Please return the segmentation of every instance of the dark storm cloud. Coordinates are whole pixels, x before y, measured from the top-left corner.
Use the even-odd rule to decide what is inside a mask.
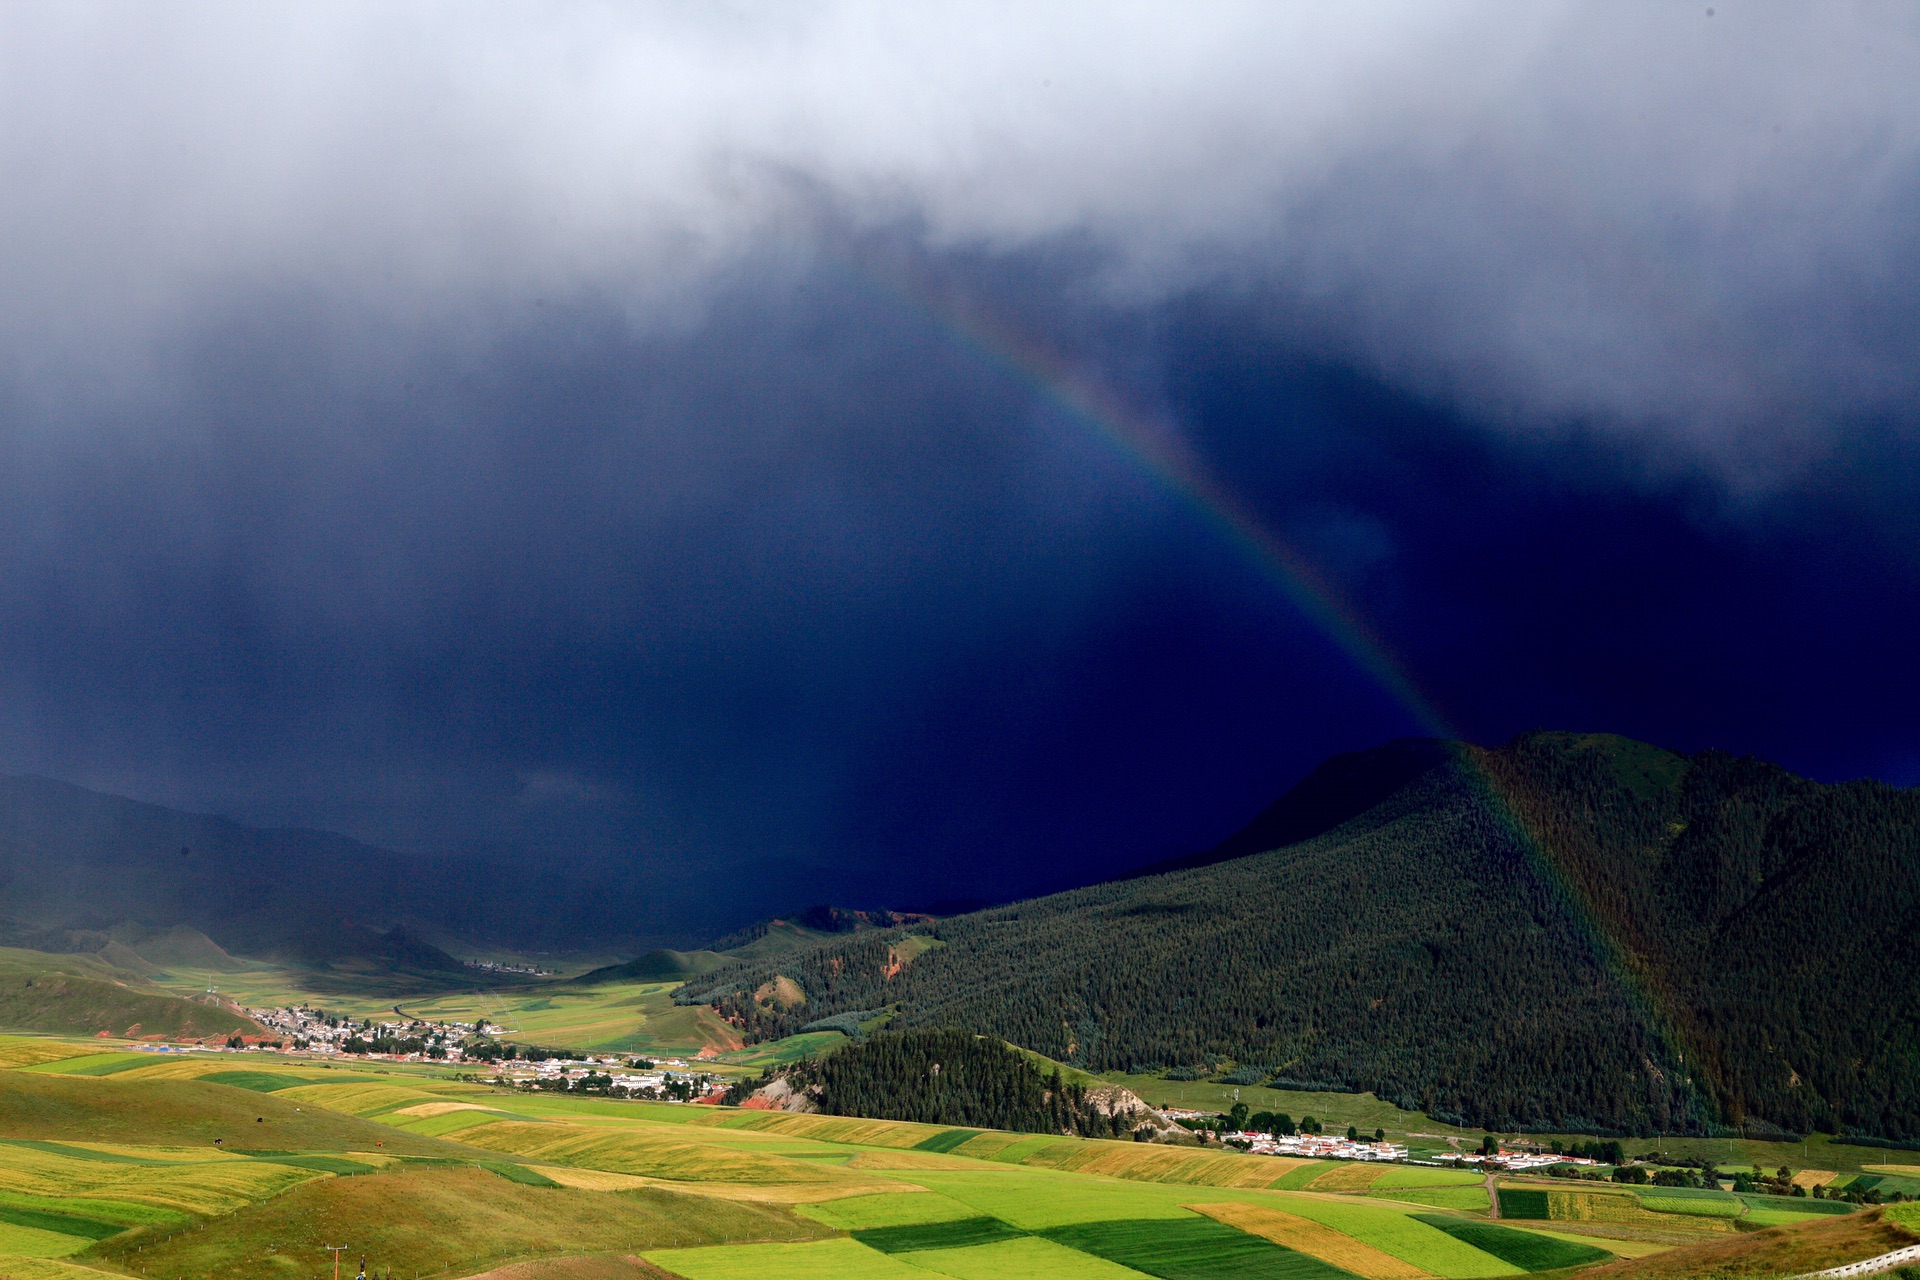
[[[0,766],[415,847],[525,843],[555,856],[621,856],[662,877],[662,930],[722,868],[739,911],[816,895],[877,900],[1031,890],[1194,846],[1332,750],[1366,745],[1420,723],[1126,453],[957,328],[941,299],[965,299],[1164,423],[1342,589],[1465,733],[1496,738],[1536,723],[1615,728],[1677,743],[1763,749],[1827,775],[1920,759],[1901,713],[1916,694],[1895,649],[1916,619],[1914,195],[1920,171],[1916,23],[1899,9],[1233,6],[86,7],[13,11],[0,50],[0,748]]]

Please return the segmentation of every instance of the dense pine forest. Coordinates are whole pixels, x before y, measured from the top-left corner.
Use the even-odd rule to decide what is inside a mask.
[[[1325,832],[1278,850],[1052,896],[904,930],[859,934],[765,963],[732,966],[689,984],[680,999],[709,1002],[759,1040],[838,1014],[896,1009],[895,1026],[955,1026],[1004,1038],[1090,1070],[1171,1068],[1320,1081],[1368,1091],[1446,1119],[1498,1127],[1650,1133],[1838,1131],[1901,1139],[1920,1137],[1920,874],[1920,795],[1870,782],[1818,785],[1761,762],[1709,752],[1688,758],[1615,737],[1535,733],[1497,750],[1454,748],[1370,809]],[[754,996],[778,972],[799,983],[807,1003],[784,1010]]]
[[[825,1113],[937,1124],[1031,1132],[1113,1136],[1119,1131],[1087,1103],[1082,1086],[1063,1083],[1057,1069],[1046,1079],[1027,1058],[997,1041],[954,1030],[921,1029],[883,1033],[820,1059],[783,1070],[795,1088],[813,1088]]]

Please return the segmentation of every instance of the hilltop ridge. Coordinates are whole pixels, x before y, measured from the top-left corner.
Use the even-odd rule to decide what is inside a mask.
[[[1320,791],[1362,796],[1398,775],[1387,797],[1319,834],[1275,849],[1021,902],[912,929],[941,947],[905,947],[901,929],[831,941],[778,960],[735,964],[689,983],[679,999],[710,1003],[752,1037],[772,1038],[839,1013],[893,1010],[897,1026],[964,1026],[1096,1071],[1176,1068],[1362,1089],[1442,1118],[1496,1127],[1655,1133],[1855,1131],[1904,1140],[1920,1131],[1920,817],[1920,795],[1871,782],[1819,785],[1764,762],[1708,752],[1687,756],[1610,735],[1536,733],[1494,750],[1456,744],[1418,772],[1402,750],[1350,759]],[[805,993],[804,1014],[755,997],[777,977]],[[1326,805],[1281,803],[1257,822]]]

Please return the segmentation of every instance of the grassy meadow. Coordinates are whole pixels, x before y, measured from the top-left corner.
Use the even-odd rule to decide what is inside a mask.
[[[1919,1236],[1875,1210],[1836,1217],[1777,1199],[1502,1178],[1502,1205],[1533,1216],[1494,1215],[1478,1173],[1258,1157],[1220,1151],[833,1117],[507,1092],[412,1063],[328,1062],[275,1054],[150,1053],[96,1040],[0,1037],[0,1280],[96,1280],[105,1275],[175,1280],[312,1279],[331,1273],[323,1243],[347,1243],[348,1261],[395,1280],[491,1275],[501,1280],[787,1280],[800,1277],[1125,1279],[1474,1280],[1587,1270],[1691,1275],[1686,1259],[1820,1231],[1811,1245],[1767,1245],[1825,1258]],[[583,1028],[606,1009],[559,1003],[535,1011]],[[1905,1179],[1904,1165],[1843,1176]],[[1361,1095],[1337,1095],[1359,1110],[1382,1105]],[[1331,1124],[1341,1113],[1306,1094]]]

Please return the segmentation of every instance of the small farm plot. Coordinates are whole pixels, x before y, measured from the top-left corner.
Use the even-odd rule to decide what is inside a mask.
[[[868,1247],[890,1254],[949,1249],[990,1244],[1023,1236],[1027,1234],[996,1218],[984,1215],[938,1222],[858,1229],[851,1233],[855,1239]]]
[[[977,1210],[949,1197],[930,1192],[904,1191],[900,1193],[865,1195],[802,1206],[796,1212],[829,1226],[849,1231],[884,1227],[913,1226],[977,1217]]]
[[[1855,1210],[1849,1203],[1812,1199],[1808,1197],[1783,1196],[1752,1193],[1739,1193],[1738,1198],[1754,1212],[1773,1211],[1789,1214],[1796,1218],[1843,1215]]]
[[[1547,1190],[1501,1187],[1497,1191],[1500,1217],[1505,1219],[1546,1221],[1552,1217],[1552,1205]]]
[[[868,1248],[850,1237],[803,1244],[761,1244],[727,1245],[706,1248],[651,1250],[640,1255],[648,1262],[686,1280],[928,1280],[929,1271],[896,1257]]]
[[[983,1170],[914,1170],[910,1176],[915,1183],[970,1206],[974,1214],[995,1217],[1028,1232],[1042,1232],[1051,1228],[1110,1219],[1175,1218],[1190,1216],[1180,1202],[1194,1198],[1191,1189],[1025,1170],[992,1168]],[[1205,1198],[1215,1198],[1218,1192],[1208,1192]]]
[[[0,1213],[10,1214],[16,1210],[36,1214],[56,1214],[71,1218],[79,1218],[111,1225],[116,1231],[136,1226],[162,1226],[183,1223],[189,1216],[177,1210],[160,1206],[92,1197],[37,1195],[0,1191]],[[23,1225],[37,1225],[32,1221],[8,1217],[9,1221],[18,1221]],[[103,1238],[114,1233],[110,1231],[97,1238]]]
[[[91,1238],[8,1222],[0,1221],[0,1254],[18,1257],[51,1258],[64,1257],[78,1252],[95,1243]]]
[[[1273,1208],[1266,1204],[1234,1201],[1191,1206],[1195,1211],[1327,1263],[1336,1268],[1367,1280],[1431,1280],[1427,1272],[1322,1224]]]
[[[17,1227],[48,1231],[67,1236],[80,1237],[89,1243],[114,1236],[128,1229],[128,1225],[80,1213],[28,1207],[18,1204],[0,1205],[0,1224]]]
[[[1738,1198],[1728,1193],[1697,1191],[1689,1193],[1687,1188],[1657,1188],[1635,1194],[1642,1206],[1651,1212],[1708,1218],[1732,1219],[1742,1217],[1748,1208]]]
[[[943,1154],[950,1152],[971,1140],[982,1135],[984,1131],[975,1129],[955,1128],[934,1135],[915,1144],[915,1149]]]
[[[1467,1170],[1406,1166],[1383,1167],[1370,1185],[1376,1190],[1410,1188],[1480,1186],[1484,1184],[1484,1175]]]
[[[954,1277],[958,1280],[1028,1280],[1043,1277],[1047,1280],[1142,1280],[1143,1272],[1038,1237],[1023,1236],[993,1244],[909,1255],[905,1260],[926,1272]]]
[[[1373,1198],[1428,1206],[1465,1212],[1484,1212],[1489,1206],[1487,1194],[1483,1186],[1430,1186],[1369,1191],[1368,1195]]]
[[[0,1069],[20,1068],[62,1059],[93,1055],[97,1051],[90,1047],[82,1047],[68,1042],[35,1037],[13,1036],[0,1036]]]
[[[1451,1280],[1477,1280],[1522,1274],[1522,1269],[1454,1237],[1402,1211],[1382,1205],[1332,1197],[1293,1195],[1279,1198],[1279,1208],[1324,1224],[1432,1275]]]
[[[24,1068],[36,1073],[88,1076],[105,1076],[152,1065],[155,1060],[153,1055],[139,1052],[115,1051],[63,1058]]]
[[[1471,1221],[1444,1215],[1420,1215],[1420,1220],[1470,1245],[1528,1272],[1538,1272],[1585,1265],[1608,1260],[1613,1256],[1600,1248],[1484,1222]]]
[[[1190,1214],[1186,1217],[1106,1221],[1054,1228],[1043,1234],[1054,1242],[1164,1280],[1352,1280],[1351,1273],[1210,1218]]]

